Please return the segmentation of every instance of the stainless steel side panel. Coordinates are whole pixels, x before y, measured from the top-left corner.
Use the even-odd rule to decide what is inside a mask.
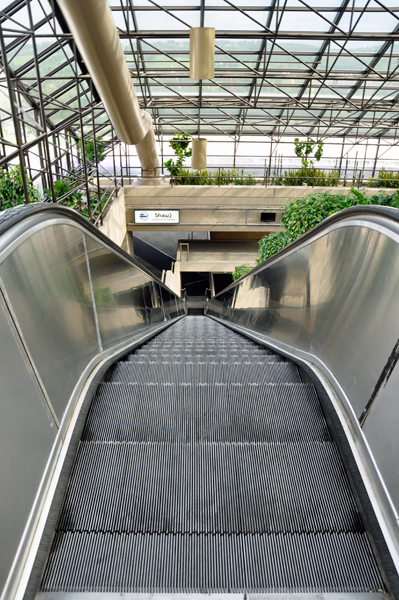
[[[2,235],[0,241],[0,475],[0,595],[3,600],[22,597],[34,560],[73,426],[91,376],[103,361],[163,327],[165,321],[185,313],[186,304],[102,238],[76,217],[72,210],[48,207],[44,211],[20,221]]]
[[[97,242],[92,238],[86,235],[86,242],[95,301],[102,345],[105,350],[116,343],[134,335],[148,327],[146,306],[144,301],[143,286],[149,285],[151,278],[136,267]]]
[[[399,421],[398,417],[399,405],[399,369],[395,369],[392,374],[378,399],[373,405],[369,415],[366,420],[363,429],[380,471],[391,498],[398,511],[399,504],[399,438],[398,431]]]
[[[336,223],[307,242],[265,266],[207,302],[207,314],[221,318],[262,336],[318,366],[330,381],[337,394],[345,400],[347,418],[351,418],[361,437],[360,420],[370,402],[371,410],[364,422],[363,432],[373,455],[370,460],[375,462],[391,497],[386,499],[389,507],[393,501],[396,511],[392,513],[396,522],[399,509],[399,437],[396,432],[399,419],[399,370],[393,363],[399,335],[399,238],[387,219],[375,217],[374,223],[353,218]],[[384,381],[385,372],[390,373],[388,379]]]
[[[39,230],[15,249],[0,266],[0,273],[9,301],[32,360],[37,369],[59,421],[61,420],[74,387],[88,364],[99,351],[88,271],[82,232],[74,226],[59,224]]]
[[[4,587],[19,546],[23,540],[25,531],[46,466],[57,433],[57,429],[19,338],[0,292],[0,411],[0,482],[0,591]]]

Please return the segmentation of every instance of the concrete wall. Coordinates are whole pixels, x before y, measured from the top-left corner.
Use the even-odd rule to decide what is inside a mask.
[[[121,188],[117,197],[111,204],[103,220],[103,225],[99,227],[100,231],[107,236],[118,245],[122,247],[131,254],[131,244],[129,248],[127,233],[126,223],[125,192],[124,188]]]
[[[165,184],[160,186],[131,186],[125,187],[125,194],[127,227],[129,231],[161,230],[194,231],[255,232],[259,233],[259,237],[268,232],[276,231],[281,227],[280,223],[281,215],[280,209],[295,198],[300,198],[312,192],[330,190],[335,192],[340,191],[348,194],[350,188],[339,188],[272,186],[268,187],[260,186],[170,186]],[[180,209],[180,224],[159,226],[140,224],[134,224],[133,210],[157,209]],[[276,212],[276,223],[260,223],[261,212]],[[371,189],[370,192],[375,193],[376,189]]]
[[[179,268],[175,271],[169,270],[165,272],[165,277],[164,281],[165,285],[169,287],[175,294],[181,296],[181,277]]]

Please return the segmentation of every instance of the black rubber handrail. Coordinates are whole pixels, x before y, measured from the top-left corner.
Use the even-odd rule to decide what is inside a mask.
[[[119,246],[73,209],[65,206],[54,203],[31,203],[33,204],[22,205],[0,212],[0,236],[17,224],[27,219],[33,215],[42,213],[58,215],[69,218],[77,223],[110,247],[139,269],[147,274],[153,280],[176,296],[177,295],[149,270],[137,261]]]
[[[365,214],[369,216],[375,216],[387,218],[399,225],[399,209],[384,206],[368,205],[357,205],[342,210],[326,218],[320,223],[274,254],[266,260],[252,269],[251,271],[244,275],[214,296],[214,298],[234,287],[245,279],[252,276],[266,267],[273,261],[282,257],[293,249],[300,246],[305,242],[312,238],[320,232],[327,228],[332,224],[351,217],[358,217]]]

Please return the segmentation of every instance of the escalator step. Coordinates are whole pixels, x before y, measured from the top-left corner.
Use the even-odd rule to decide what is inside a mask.
[[[300,382],[298,371],[295,365],[291,363],[282,362],[274,357],[268,357],[266,361],[253,363],[225,362],[206,362],[202,363],[178,362],[159,362],[153,361],[133,362],[129,361],[117,363],[107,377],[108,381],[117,382],[184,383],[207,383],[211,385],[219,383],[240,383],[244,384],[255,382],[261,384],[265,383]]]
[[[216,592],[343,593],[356,593],[382,590],[383,585],[372,555],[365,533],[305,534],[243,534],[231,535],[209,534],[183,534],[74,533],[57,533],[42,585],[42,591],[87,592],[123,592],[133,590],[140,593]]]
[[[69,485],[58,529],[66,531],[93,531],[159,533],[277,533],[360,531],[364,529],[337,451],[333,443],[308,442],[273,444],[237,444],[215,443],[207,444],[83,442],[80,446]],[[135,490],[130,486],[135,481]]]
[[[265,593],[288,594],[360,593],[384,590],[383,584],[340,455],[330,434],[314,385],[302,383],[297,365],[206,317],[185,317],[109,369],[92,402],[75,459],[41,586],[41,592],[94,594],[108,594],[203,593]]]
[[[146,360],[153,361],[168,362],[172,361],[181,362],[215,362],[215,360],[219,360],[222,362],[260,362],[264,361],[277,362],[285,362],[283,358],[276,355],[268,354],[258,354],[234,353],[228,354],[224,352],[202,354],[188,353],[183,354],[181,353],[164,351],[164,352],[129,355],[128,359],[120,362],[141,362]]]
[[[104,383],[99,386],[88,416],[82,438],[84,440],[118,441],[193,442],[271,442],[330,441],[330,435],[314,387],[307,384],[271,384],[263,385],[221,384],[213,386],[206,384],[156,384]]]

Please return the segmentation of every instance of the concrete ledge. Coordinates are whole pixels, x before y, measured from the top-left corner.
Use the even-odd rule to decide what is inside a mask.
[[[296,198],[302,198],[308,194],[328,191],[348,194],[351,188],[333,187],[259,186],[176,186],[163,185],[150,187],[140,186],[125,186],[126,219],[128,231],[149,229],[155,230],[200,231],[256,231],[261,235],[281,229],[281,208]],[[159,208],[180,211],[180,225],[147,225],[140,223],[134,224],[133,210],[149,210]],[[261,212],[276,212],[276,223],[261,223]],[[368,194],[377,193],[377,188],[365,188]],[[381,188],[378,191],[388,191]]]
[[[103,224],[99,228],[100,231],[107,236],[118,245],[122,247],[127,233],[126,222],[125,199],[125,193],[124,188],[121,188],[116,199],[113,200],[106,215],[103,220]]]

